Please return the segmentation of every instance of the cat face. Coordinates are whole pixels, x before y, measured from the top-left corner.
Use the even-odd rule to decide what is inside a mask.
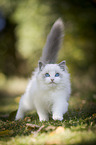
[[[48,64],[42,72],[42,75],[44,76],[42,76],[45,83],[51,85],[55,85],[59,83],[61,79],[62,75],[60,69],[59,70],[58,66],[55,66],[51,64],[49,66]]]
[[[49,86],[53,86],[51,87],[59,85],[61,82],[62,84],[63,73],[64,75],[64,69],[63,65],[66,63],[64,61],[61,67],[60,65],[62,64],[57,65],[59,64],[50,64],[44,65],[44,63],[42,67],[41,65],[39,69],[41,69],[39,75],[40,75],[40,79],[44,82],[43,83]]]

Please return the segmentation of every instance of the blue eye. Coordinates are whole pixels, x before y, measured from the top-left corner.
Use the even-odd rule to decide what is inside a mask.
[[[45,75],[46,77],[50,77],[49,73],[46,73]]]
[[[56,72],[55,77],[59,77],[59,75],[61,74],[57,73]]]

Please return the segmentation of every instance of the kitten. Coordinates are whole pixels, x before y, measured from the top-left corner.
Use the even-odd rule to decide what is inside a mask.
[[[42,121],[46,121],[49,119],[48,116],[49,113],[52,113],[52,117],[54,120],[58,120],[62,121],[63,119],[63,114],[65,114],[67,112],[68,108],[68,102],[70,95],[71,91],[70,82],[70,76],[66,69],[65,61],[60,62],[62,63],[56,64],[56,62],[57,54],[60,48],[61,40],[61,39],[63,35],[63,27],[64,29],[63,23],[61,19],[58,19],[54,24],[52,28],[50,33],[49,33],[45,47],[44,47],[41,59],[38,64],[38,68],[35,71],[33,75],[31,80],[30,80],[25,93],[21,98],[19,105],[19,108],[17,112],[15,120],[22,119],[24,118],[24,115],[27,111],[32,110],[36,110],[39,116],[39,120]]]

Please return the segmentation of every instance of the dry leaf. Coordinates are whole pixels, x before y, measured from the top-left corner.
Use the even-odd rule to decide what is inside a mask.
[[[14,132],[13,130],[5,130],[0,132],[0,136],[12,135]]]
[[[43,125],[36,131],[39,132],[44,128],[44,125]]]
[[[40,127],[40,126],[33,124],[28,123],[26,125],[28,130],[29,129],[36,129]]]
[[[36,131],[31,131],[32,135],[33,133],[35,138],[36,137],[39,131],[40,132],[44,127],[44,125],[43,125]]]
[[[53,130],[57,127],[50,125],[52,126],[49,126],[45,129],[46,131]]]
[[[31,122],[31,118],[30,117],[26,117],[25,116],[24,121]]]
[[[57,128],[55,131],[56,134],[63,133],[64,131],[64,127],[60,126],[58,127]]]
[[[96,117],[96,113],[94,113],[93,115],[92,113],[92,118],[95,119]]]
[[[58,127],[57,127],[55,131],[53,131],[48,135],[53,136],[56,134],[59,134],[64,132],[64,127],[60,126]]]

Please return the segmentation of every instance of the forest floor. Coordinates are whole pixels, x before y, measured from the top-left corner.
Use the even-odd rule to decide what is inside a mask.
[[[38,116],[35,112],[31,112],[25,116],[24,120],[14,121],[15,116],[18,105],[20,98],[20,93],[22,92],[16,92],[16,89],[20,88],[20,85],[24,84],[24,83],[27,84],[25,80],[22,80],[23,83],[19,84],[19,86],[17,81],[17,88],[15,84],[14,89],[15,88],[15,93],[11,94],[12,90],[12,88],[10,92],[9,90],[10,84],[11,83],[5,84],[8,85],[8,89],[6,86],[6,91],[0,92],[0,145],[27,145],[40,144],[45,145],[50,144],[63,144],[67,145],[71,144],[82,145],[90,144],[95,145],[96,143],[96,94],[90,90],[85,93],[83,93],[87,91],[85,87],[82,92],[79,88],[74,90],[70,98],[69,104],[69,108],[68,112],[64,115],[64,117],[63,121],[54,121],[50,114],[50,121],[40,122]],[[21,89],[24,90],[25,88]]]

